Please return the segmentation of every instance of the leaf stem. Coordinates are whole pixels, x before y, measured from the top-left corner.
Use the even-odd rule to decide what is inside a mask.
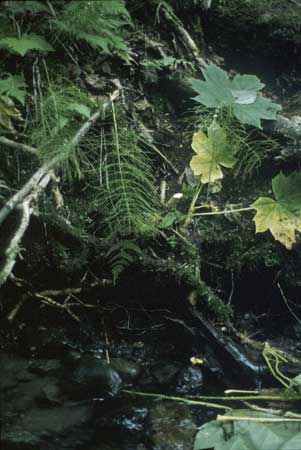
[[[213,212],[197,213],[193,214],[193,216],[199,216],[216,215],[227,214],[240,212],[253,210],[256,208],[250,207],[244,207],[246,208],[241,208],[230,210],[217,211]]]
[[[191,202],[190,205],[189,209],[187,213],[183,227],[185,228],[188,227],[191,222],[192,219],[195,214],[194,215],[195,205],[200,194],[203,186],[204,185],[200,182],[195,192]]]

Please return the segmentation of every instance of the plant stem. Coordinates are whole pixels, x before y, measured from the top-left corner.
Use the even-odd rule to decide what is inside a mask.
[[[292,422],[296,422],[300,423],[301,419],[293,418],[261,418],[251,417],[231,416],[224,416],[218,415],[216,420],[219,421],[246,421],[264,423],[271,423]]]
[[[195,192],[190,205],[189,209],[187,213],[183,227],[185,228],[188,227],[191,222],[192,219],[195,214],[194,215],[195,205],[200,194],[203,186],[204,185],[200,182]]]
[[[123,390],[123,392],[127,394],[146,397],[159,398],[168,400],[173,401],[178,401],[193,405],[204,406],[211,408],[227,410],[231,410],[234,409],[227,406],[226,406],[213,403],[210,403],[199,401],[187,399],[188,398],[170,396],[161,394],[149,393],[139,392],[135,391]]]
[[[246,208],[242,208],[230,210],[226,210],[213,212],[197,213],[193,214],[193,216],[199,216],[216,215],[227,214],[240,212],[253,210],[256,208],[250,207],[244,207]]]
[[[247,400],[258,401],[256,400],[265,401],[300,401],[301,397],[297,396],[292,398],[279,395],[260,395],[252,396],[254,395],[250,395],[246,396],[189,396],[189,398],[198,398],[202,400],[214,400],[231,401],[235,401],[237,400],[242,401]]]

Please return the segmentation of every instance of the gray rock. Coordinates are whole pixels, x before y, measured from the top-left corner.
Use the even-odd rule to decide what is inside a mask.
[[[87,426],[92,417],[92,407],[85,405],[67,405],[62,407],[47,409],[33,409],[28,411],[24,416],[20,416],[18,420],[12,425],[7,425],[3,428],[2,435],[2,440],[3,448],[23,450],[32,449],[36,450],[52,448],[60,449],[65,448],[72,449],[78,448],[86,444],[91,437],[88,431]]]
[[[180,368],[178,364],[171,362],[168,362],[164,363],[156,364],[154,368],[151,371],[156,382],[161,385],[168,385],[173,382],[176,376],[180,370]]]
[[[61,362],[59,360],[55,359],[36,359],[38,360],[33,360],[29,362],[28,370],[31,372],[36,373],[40,375],[46,375],[53,374],[51,375],[58,373],[62,366]]]
[[[2,352],[0,355],[1,365],[0,390],[3,390],[11,388],[17,385],[19,381],[29,381],[33,379],[34,375],[30,374],[27,369],[28,367],[28,361],[24,358],[15,355],[11,356]]]
[[[162,401],[155,405],[150,411],[149,417],[150,427],[152,431],[152,439],[156,450],[192,450],[197,427],[187,405],[180,403]]]
[[[17,386],[5,393],[2,398],[3,404],[2,409],[3,415],[9,415],[13,413],[21,413],[40,405],[46,406],[60,403],[62,400],[62,395],[57,386],[57,382],[54,378],[46,377],[41,378],[37,377],[35,379],[25,383],[19,383]]]
[[[134,362],[121,358],[111,358],[110,363],[111,367],[117,371],[122,379],[123,379],[127,382],[131,382],[136,380],[140,374],[141,372],[141,366],[140,366]]]
[[[104,394],[116,395],[120,390],[122,386],[122,381],[120,376],[114,368],[105,361],[89,355],[85,355],[79,359],[75,368],[73,368],[69,374],[68,372],[62,381],[62,388],[71,398],[80,399],[84,399],[98,397]]]
[[[203,374],[201,368],[197,367],[189,367],[182,370],[179,376],[177,385],[176,392],[182,394],[197,394],[202,390],[203,386]]]

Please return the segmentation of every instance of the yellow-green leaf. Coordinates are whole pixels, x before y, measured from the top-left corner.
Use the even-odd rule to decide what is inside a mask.
[[[228,143],[225,131],[214,121],[208,129],[208,137],[201,130],[193,135],[192,147],[196,154],[191,160],[190,166],[196,176],[201,176],[201,181],[203,184],[215,181],[224,177],[221,166],[229,168],[233,167],[236,162],[234,152]]]
[[[21,115],[19,111],[15,106],[12,100],[9,98],[5,96],[0,96],[0,127],[2,127],[10,131],[14,131],[14,128],[12,123],[12,119],[21,119]]]
[[[263,232],[270,230],[275,239],[282,243],[287,249],[291,249],[296,240],[295,231],[301,231],[301,173],[294,172],[287,176],[280,172],[272,181],[272,186],[276,201],[270,198],[260,197],[252,206],[257,212],[254,218],[256,226],[256,232]]]
[[[295,233],[296,230],[301,231],[301,214],[298,215],[294,214],[288,209],[273,199],[261,197],[252,205],[256,210],[257,212],[254,218],[256,226],[256,232],[263,232],[270,230],[274,238],[284,245],[287,249],[291,249],[296,240]]]

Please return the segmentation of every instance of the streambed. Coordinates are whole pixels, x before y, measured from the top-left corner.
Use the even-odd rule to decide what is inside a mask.
[[[2,418],[2,440],[4,450],[26,449],[45,450],[65,449],[108,450],[192,450],[197,429],[200,425],[213,419],[224,411],[167,400],[134,395],[123,391],[135,391],[181,397],[192,395],[220,395],[226,387],[239,388],[273,384],[272,378],[262,373],[252,373],[247,364],[239,370],[231,360],[222,359],[211,336],[202,334],[198,324],[188,312],[176,316],[168,310],[150,308],[137,304],[127,309],[120,306],[110,313],[114,328],[106,315],[98,320],[96,314],[80,324],[55,319],[56,327],[47,314],[34,317],[30,326],[23,321],[12,329],[5,327],[2,334],[1,375]],[[193,357],[204,361],[200,366],[190,363]]]

